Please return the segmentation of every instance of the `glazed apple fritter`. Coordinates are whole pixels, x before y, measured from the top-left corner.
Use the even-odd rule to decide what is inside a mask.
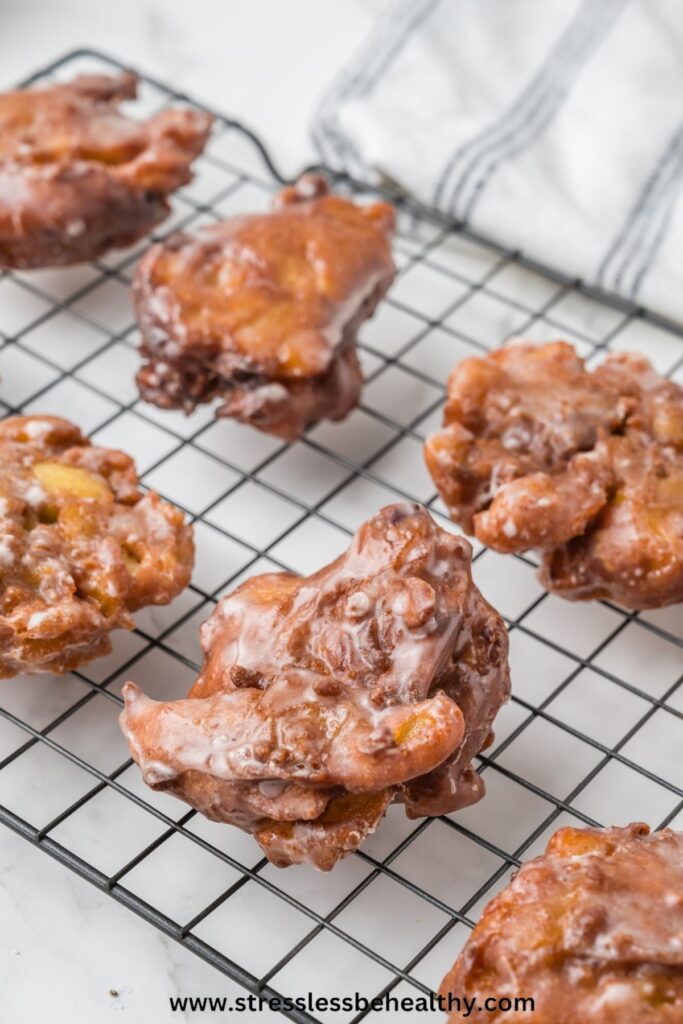
[[[665,830],[651,834],[647,825],[634,824],[624,828],[594,829],[563,828],[553,835],[545,854],[525,864],[506,888],[489,903],[461,955],[441,986],[441,995],[473,999],[481,1006],[491,996],[509,1010],[497,1008],[479,1016],[494,1024],[649,1024],[681,1024],[683,1020],[683,833]],[[515,997],[533,998],[534,1010],[514,1008]],[[454,1009],[449,1019],[452,1023],[465,1019],[466,1014]]]
[[[268,858],[279,866],[307,862],[327,871],[375,829],[392,800],[403,801],[410,817],[446,813],[479,799],[484,792],[471,760],[490,741],[492,720],[508,695],[507,636],[502,620],[481,596],[471,579],[471,549],[468,542],[439,529],[424,509],[408,504],[387,507],[361,527],[344,556],[308,578],[281,572],[254,577],[222,600],[200,632],[206,661],[186,700],[162,703],[148,699],[133,683],[126,683],[121,725],[147,784],[180,797],[213,820],[229,822],[253,833]]]
[[[0,422],[0,676],[46,671],[61,674],[111,650],[109,633],[116,628],[133,628],[131,612],[151,604],[166,604],[188,584],[193,561],[192,533],[180,512],[153,493],[141,494],[133,462],[125,453],[92,446],[70,422],[51,416],[14,417]]]
[[[683,599],[683,388],[659,376],[644,357],[614,352],[591,373],[568,343],[557,342],[543,345],[513,344],[482,358],[467,359],[455,368],[450,377],[444,427],[427,440],[425,451],[428,467],[454,521],[487,545],[500,552],[519,552],[536,547],[543,552],[541,580],[548,589],[571,599],[609,598],[631,609],[657,608]]]
[[[123,73],[118,76],[82,75],[67,83],[0,94],[0,267],[29,268],[72,264],[96,258],[110,248],[131,245],[170,213],[168,195],[191,180],[190,164],[203,150],[212,123],[208,114],[184,109],[165,110],[145,122],[136,122],[119,111],[120,102],[136,98],[137,82],[135,74]]]
[[[307,425],[321,418],[341,420],[358,402],[362,381],[355,345],[358,328],[372,313],[391,284],[395,273],[390,244],[394,223],[393,209],[384,203],[362,206],[329,193],[325,179],[309,174],[279,193],[273,211],[259,215],[244,215],[200,229],[194,236],[182,232],[151,248],[140,263],[134,282],[135,303],[142,334],[143,365],[137,376],[141,397],[163,408],[180,408],[189,413],[198,403],[222,400],[216,415],[233,418],[291,441],[299,437]]]

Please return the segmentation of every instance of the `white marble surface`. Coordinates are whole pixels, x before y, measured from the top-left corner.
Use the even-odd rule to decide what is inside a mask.
[[[204,962],[69,871],[4,828],[0,832],[0,1018],[8,1024],[31,1024],[40,1020],[63,1024],[97,1024],[110,1021],[160,1023],[202,1019],[200,1014],[170,1012],[169,997],[196,993],[234,998],[244,992]],[[276,1019],[274,1014],[257,1015],[259,1024]]]

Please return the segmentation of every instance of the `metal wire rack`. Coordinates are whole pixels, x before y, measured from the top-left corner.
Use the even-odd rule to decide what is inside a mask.
[[[136,678],[153,696],[181,696],[198,667],[197,629],[221,594],[245,576],[273,567],[308,572],[336,555],[365,516],[398,497],[419,500],[446,526],[450,525],[421,462],[422,439],[439,422],[446,374],[456,359],[495,346],[510,334],[568,338],[591,360],[607,349],[639,349],[662,371],[683,383],[683,330],[615,297],[598,295],[395,194],[401,217],[396,249],[401,272],[387,302],[361,333],[361,351],[367,382],[361,406],[344,424],[320,424],[290,446],[199,410],[188,419],[143,405],[134,392],[135,328],[127,288],[142,244],[81,268],[0,275],[0,412],[39,411],[70,415],[98,442],[131,451],[146,483],[182,507],[195,522],[200,559],[192,585],[171,607],[141,613],[135,632],[116,637],[113,654],[65,678],[0,681],[0,821],[255,994],[270,998],[304,991],[423,994],[435,991],[481,909],[521,860],[537,853],[561,822],[683,824],[683,618],[680,607],[637,615],[606,603],[573,604],[545,594],[535,581],[533,560],[476,549],[475,579],[509,624],[514,697],[498,720],[496,744],[479,760],[489,793],[476,807],[442,818],[410,823],[396,807],[366,846],[325,877],[304,868],[279,872],[257,856],[257,846],[235,829],[208,823],[179,803],[144,789],[116,726],[122,681]],[[265,208],[282,178],[259,139],[241,125],[217,113],[216,130],[193,183],[179,194],[159,236],[243,210]],[[34,75],[23,84],[123,66],[100,53],[78,50]],[[142,74],[140,107],[151,110],[169,103],[198,104]],[[374,190],[329,171],[337,187],[360,194]],[[302,1024],[318,1019],[296,1008],[285,1016]],[[347,1020],[377,1019],[363,1010]]]

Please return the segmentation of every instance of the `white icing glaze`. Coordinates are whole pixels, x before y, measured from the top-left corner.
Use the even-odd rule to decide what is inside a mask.
[[[13,549],[12,538],[7,536],[3,537],[0,537],[0,568],[9,568],[15,563],[16,555]]]
[[[54,428],[54,424],[47,420],[42,420],[38,418],[34,418],[27,421],[23,427],[26,436],[34,440],[42,438],[51,432]]]
[[[275,798],[280,796],[287,787],[287,783],[280,780],[264,780],[259,783],[258,788],[262,795],[268,798]]]
[[[503,524],[502,530],[506,537],[512,538],[516,536],[518,532],[517,526],[512,518],[508,518]]]
[[[371,604],[370,599],[367,593],[363,591],[357,591],[348,597],[345,607],[346,614],[351,618],[361,618],[370,610]]]

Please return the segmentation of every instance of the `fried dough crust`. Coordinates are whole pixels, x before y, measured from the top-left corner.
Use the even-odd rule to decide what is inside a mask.
[[[614,352],[593,372],[587,371],[572,346],[562,341],[544,345],[516,344],[459,364],[451,375],[443,428],[426,440],[425,457],[430,471],[454,521],[494,550],[511,553],[538,547],[543,555],[541,580],[548,589],[571,599],[609,598],[631,609],[656,608],[683,600],[683,388],[659,376],[644,357]]]
[[[297,439],[308,425],[319,419],[341,420],[357,404],[363,379],[355,348],[358,328],[372,313],[391,284],[395,273],[390,244],[394,223],[393,209],[385,203],[362,206],[330,193],[324,179],[310,175],[280,192],[272,212],[239,216],[201,229],[194,235],[179,233],[149,250],[139,265],[134,282],[135,303],[142,334],[143,365],[137,378],[142,398],[163,408],[180,408],[189,413],[198,404],[220,398],[217,415],[235,419],[288,440]]]
[[[164,110],[146,122],[133,121],[119,110],[121,102],[136,98],[137,78],[130,72],[114,77],[103,75],[80,75],[71,82],[0,94],[0,266],[15,268],[62,266],[95,259],[111,248],[131,245],[169,215],[168,195],[191,180],[190,164],[203,150],[212,123],[209,114],[185,109]]]
[[[647,825],[634,824],[624,828],[594,829],[564,828],[555,833],[543,855],[523,865],[510,884],[490,902],[457,961],[441,986],[441,995],[474,998],[479,1005],[492,996],[499,1006],[483,1015],[492,1024],[679,1024],[683,1021],[683,834],[667,829],[651,834]],[[516,996],[534,999],[534,1010],[513,1007]],[[465,1013],[454,1009],[449,1018],[450,1024],[467,1018]],[[512,1000],[510,1009],[500,1008],[504,999]]]
[[[254,577],[223,599],[200,632],[206,661],[186,700],[163,703],[150,700],[131,682],[124,687],[125,706],[120,723],[147,784],[180,797],[212,819],[235,824],[254,834],[269,859],[280,866],[307,861],[326,871],[373,832],[392,800],[403,801],[410,817],[446,813],[476,800],[484,793],[471,761],[487,741],[495,713],[508,696],[507,635],[502,620],[481,596],[471,580],[469,542],[440,530],[424,509],[408,504],[387,507],[360,528],[346,554],[308,578],[280,572]]]
[[[74,425],[62,419],[39,415],[13,418],[0,422],[0,677],[45,671],[61,674],[112,650],[109,635],[116,628],[133,628],[132,612],[148,605],[169,603],[189,582],[194,553],[191,528],[185,523],[182,513],[153,493],[141,493],[132,459],[122,452],[92,446]]]

